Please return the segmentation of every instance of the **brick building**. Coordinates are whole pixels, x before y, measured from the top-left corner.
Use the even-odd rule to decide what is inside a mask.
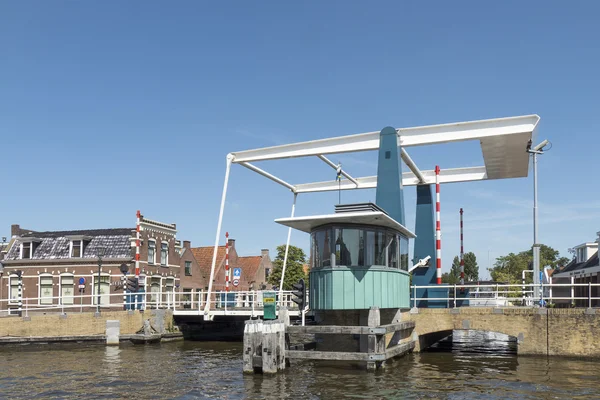
[[[270,270],[272,269],[272,265],[268,249],[263,249],[260,256],[256,256],[240,257],[237,252],[234,239],[229,239],[229,258],[230,274],[232,274],[233,268],[239,267],[242,271],[240,282],[237,287],[233,287],[230,280],[230,290],[237,291],[260,290],[266,288],[266,279]],[[205,289],[207,289],[214,252],[214,247],[213,246],[202,247],[190,248],[197,262],[202,276],[206,283]],[[217,252],[217,258],[213,283],[213,291],[225,291],[225,262],[226,246],[219,246]]]
[[[202,295],[208,288],[209,275],[207,275],[206,270],[201,268],[192,251],[191,245],[191,241],[183,241],[183,246],[180,257],[181,275],[180,282],[182,290],[182,299],[184,302],[184,308],[193,308],[195,309],[202,306],[204,300]],[[211,273],[209,269],[207,273]]]
[[[22,228],[14,224],[11,228],[11,237],[2,263],[3,267],[0,279],[0,309],[16,310],[18,306],[19,270],[21,275],[24,304],[30,311],[38,308],[50,312],[55,311],[88,310],[96,308],[99,282],[100,309],[121,308],[114,303],[123,303],[123,290],[119,287],[123,275],[120,270],[123,264],[128,267],[130,275],[135,272],[136,228],[96,229],[87,230],[39,232]],[[181,282],[181,246],[176,237],[176,225],[163,223],[147,219],[142,216],[140,220],[140,286],[145,292],[146,308],[161,308],[172,305]],[[102,266],[99,274],[99,257],[103,251]],[[86,281],[81,290],[79,284],[81,278]]]

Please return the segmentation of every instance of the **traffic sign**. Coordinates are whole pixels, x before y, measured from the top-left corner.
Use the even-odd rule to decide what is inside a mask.
[[[79,278],[79,285],[82,286],[80,285],[85,285],[85,279],[86,278],[83,277]]]
[[[85,288],[85,284],[79,284],[79,289],[84,289]]]
[[[239,284],[239,279],[233,279],[232,283],[233,285],[233,286],[237,287]]]
[[[236,278],[239,279],[241,278],[241,268],[238,267],[233,269],[233,278],[236,279]]]

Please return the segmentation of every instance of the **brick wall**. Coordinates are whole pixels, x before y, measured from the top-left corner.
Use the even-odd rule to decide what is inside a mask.
[[[437,332],[458,329],[467,329],[488,331],[506,334],[518,338],[518,354],[600,357],[600,337],[594,332],[599,332],[600,326],[600,313],[596,314],[594,308],[590,311],[585,309],[534,309],[508,308],[502,309],[480,308],[459,308],[454,311],[447,309],[420,309],[418,314],[405,314],[406,320],[414,320],[416,325],[415,329],[416,335],[423,336]],[[416,346],[415,351],[419,351],[424,342]]]
[[[0,319],[0,337],[47,337],[104,335],[106,330],[106,320],[120,320],[120,334],[134,334],[142,328],[144,319],[150,319],[153,326],[164,326],[168,330],[172,329],[173,325],[172,313],[163,311],[158,313],[152,311],[143,313],[137,312],[129,313],[125,311],[102,312],[101,317],[95,317],[93,313],[73,313],[63,317],[57,314],[49,315],[30,315],[28,319],[16,317],[7,317]],[[164,320],[158,321],[156,317]]]

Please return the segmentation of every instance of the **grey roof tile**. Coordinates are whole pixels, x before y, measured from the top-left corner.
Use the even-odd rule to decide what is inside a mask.
[[[85,247],[82,258],[97,259],[100,247],[104,247],[105,251],[104,258],[132,258],[131,245],[131,233],[133,229],[129,228],[124,228],[120,229],[106,229],[71,231],[43,232],[32,232],[26,235],[21,239],[15,240],[13,245],[7,254],[6,260],[20,260],[20,245],[26,237],[32,237],[41,239],[41,242],[36,247],[31,260],[51,260],[70,259],[70,240],[67,236],[83,235],[92,237],[91,241]]]

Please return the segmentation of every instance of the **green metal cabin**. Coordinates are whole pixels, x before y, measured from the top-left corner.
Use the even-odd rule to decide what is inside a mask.
[[[364,204],[336,206],[336,214],[278,219],[277,222],[311,234],[310,308],[314,310],[350,310],[367,309],[371,307],[388,308],[408,308],[410,296],[409,255],[409,239],[416,236],[374,204]]]

